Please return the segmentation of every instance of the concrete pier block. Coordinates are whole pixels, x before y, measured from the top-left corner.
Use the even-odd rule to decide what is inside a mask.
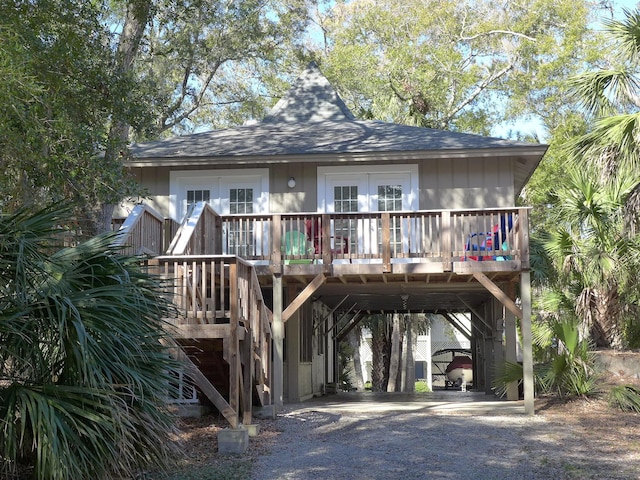
[[[246,452],[248,448],[249,436],[249,431],[242,426],[235,429],[223,429],[218,432],[217,441],[218,439],[218,452],[224,454],[241,454]]]
[[[258,424],[251,424],[243,426],[247,429],[249,437],[257,437],[259,433],[260,429],[260,425]]]
[[[255,418],[266,419],[272,419],[276,417],[275,405],[269,405],[261,407],[253,407],[252,413]]]
[[[177,415],[180,417],[192,417],[199,418],[204,416],[210,413],[211,409],[207,406],[196,404],[183,404],[177,406]]]

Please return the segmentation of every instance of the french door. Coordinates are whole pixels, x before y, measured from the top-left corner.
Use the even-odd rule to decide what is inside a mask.
[[[367,216],[366,212],[417,210],[417,166],[407,171],[392,172],[390,168],[383,168],[384,171],[361,172],[357,170],[371,169],[371,167],[359,167],[356,171],[353,166],[338,170],[322,167],[319,169],[318,210],[329,213],[347,213],[358,212],[364,215],[348,216],[334,220],[333,231],[335,236],[349,237],[350,252],[365,255],[378,255],[381,249],[382,236],[380,221],[377,215]],[[390,236],[393,250],[401,250],[408,240],[403,233],[403,226],[398,219],[392,218]]]

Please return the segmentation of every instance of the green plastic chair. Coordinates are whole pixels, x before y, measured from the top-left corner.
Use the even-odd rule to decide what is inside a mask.
[[[314,254],[314,249],[308,240],[305,234],[299,231],[293,230],[285,233],[283,247],[285,256],[305,256]],[[306,259],[285,259],[284,264],[310,264],[314,260],[304,258]]]

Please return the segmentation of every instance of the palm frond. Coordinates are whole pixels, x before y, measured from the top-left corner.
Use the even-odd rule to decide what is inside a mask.
[[[142,270],[138,259],[122,255],[112,249],[113,237],[108,235],[95,238],[76,247],[61,247],[57,233],[63,213],[54,209],[34,213],[35,219],[23,212],[0,219],[2,309],[0,313],[0,370],[5,381],[0,388],[0,414],[8,421],[0,445],[3,467],[10,470],[21,459],[32,464],[39,479],[112,478],[117,474],[132,474],[136,469],[149,464],[161,467],[171,452],[170,442],[164,441],[172,430],[174,420],[165,402],[172,396],[173,373],[182,366],[171,359],[161,340],[169,334],[163,322],[172,308],[164,295],[167,285]]]
[[[623,411],[630,411],[640,413],[640,388],[633,385],[616,385],[609,390],[608,398],[609,404]]]
[[[610,19],[603,22],[607,31],[617,40],[622,47],[620,53],[625,59],[638,60],[640,56],[640,11],[636,9],[632,10],[623,7],[622,11],[623,15],[623,19]]]

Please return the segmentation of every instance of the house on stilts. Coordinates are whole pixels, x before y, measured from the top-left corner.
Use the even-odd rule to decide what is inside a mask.
[[[191,363],[198,390],[185,389],[184,401],[211,400],[233,426],[251,423],[252,409],[257,406],[277,411],[284,402],[296,402],[321,394],[338,379],[337,342],[367,314],[386,312],[419,312],[470,315],[475,389],[490,393],[494,366],[516,358],[517,318],[522,336],[525,410],[533,414],[533,382],[528,208],[516,206],[516,199],[548,147],[542,145],[382,122],[356,120],[316,65],[311,64],[263,120],[241,126],[133,145],[127,167],[150,194],[144,205],[129,206],[122,214],[130,251],[152,255],[151,266],[172,280],[177,316],[171,320],[181,355]],[[518,399],[513,389],[508,398]]]

